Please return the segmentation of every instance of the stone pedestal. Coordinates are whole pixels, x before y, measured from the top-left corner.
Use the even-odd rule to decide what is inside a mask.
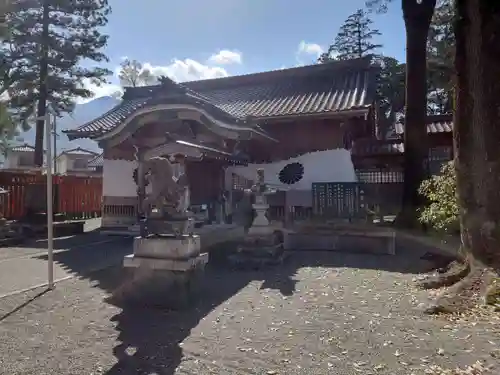
[[[200,237],[197,235],[183,235],[179,237],[171,235],[165,235],[161,236],[152,236],[144,238],[138,237],[134,238],[134,244],[133,248],[135,257],[142,258],[166,259],[173,260],[189,260],[190,258],[197,257],[200,253]]]
[[[195,296],[197,287],[204,272],[204,268],[208,260],[208,254],[200,252],[200,237],[196,235],[191,236],[185,235],[180,237],[166,235],[162,236],[151,236],[146,238],[138,237],[134,238],[134,254],[125,257],[123,266],[135,269],[133,282],[127,293],[129,298],[138,303],[174,309],[185,308],[190,304]]]
[[[238,245],[236,254],[232,255],[230,258],[231,263],[239,268],[254,269],[258,269],[264,266],[275,265],[281,264],[285,259],[288,253],[284,252],[282,231],[274,231],[267,235],[247,235],[244,239],[242,243]]]
[[[263,266],[281,264],[286,256],[283,246],[283,237],[282,232],[275,229],[270,223],[266,215],[269,208],[265,194],[260,193],[255,195],[255,202],[252,206],[256,214],[251,226],[248,230],[248,232],[243,241],[238,245],[236,254],[232,255],[230,258],[231,263],[239,268],[244,268],[257,269]]]
[[[248,231],[248,234],[252,236],[262,236],[271,235],[273,231],[268,219],[266,215],[268,208],[269,210],[269,205],[263,202],[259,202],[252,205],[253,209],[255,210],[256,214],[251,226]]]

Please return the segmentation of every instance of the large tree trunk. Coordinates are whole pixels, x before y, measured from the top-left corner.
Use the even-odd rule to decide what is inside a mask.
[[[402,0],[403,15],[405,23],[407,40],[406,61],[406,102],[404,151],[404,179],[402,211],[397,220],[397,224],[404,227],[414,227],[417,223],[416,214],[422,200],[418,192],[420,184],[427,174],[427,160],[428,152],[426,128],[427,100],[427,73],[426,46],[428,33],[435,6],[437,0],[423,0],[420,5],[414,0]]]
[[[453,312],[462,310],[477,302],[474,297],[483,293],[492,293],[494,289],[487,287],[500,271],[500,190],[500,83],[498,79],[500,75],[500,3],[487,0],[472,1],[467,0],[457,0],[455,4],[457,19],[455,26],[456,44],[455,66],[457,71],[456,94],[456,109],[454,119],[454,139],[458,197],[460,206],[461,233],[463,258],[469,272],[464,279],[455,285],[439,298],[428,312]]]

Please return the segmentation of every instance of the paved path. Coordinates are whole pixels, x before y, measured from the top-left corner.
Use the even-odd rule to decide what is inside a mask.
[[[66,278],[76,274],[80,274],[120,261],[123,256],[131,252],[130,240],[114,237],[107,237],[94,233],[87,233],[82,235],[56,238],[54,242],[54,276],[55,280]],[[0,297],[12,293],[39,285],[47,282],[48,269],[47,254],[47,240],[38,240],[23,246],[0,248]]]
[[[498,374],[500,363],[500,319],[462,317],[453,321],[421,315],[418,305],[428,297],[427,292],[416,290],[413,282],[421,262],[414,253],[394,256],[355,255],[311,252],[293,255],[284,266],[261,271],[233,271],[222,268],[208,267],[201,297],[195,307],[187,311],[174,312],[130,306],[120,308],[105,301],[108,294],[128,281],[122,268],[117,267],[94,273],[86,278],[76,278],[61,282],[55,290],[31,301],[38,291],[0,299],[0,373],[13,375],[94,374],[120,375],[173,374],[212,375],[286,375],[327,375],[380,374],[389,375],[460,374],[444,372],[426,372],[433,364],[448,368],[470,365],[481,359],[496,367],[488,374]]]

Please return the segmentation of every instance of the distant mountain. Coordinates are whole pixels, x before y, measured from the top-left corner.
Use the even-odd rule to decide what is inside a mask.
[[[100,116],[112,108],[120,102],[120,99],[110,96],[105,96],[103,97],[97,98],[86,103],[76,105],[73,113],[69,114],[57,119],[57,132],[59,135],[57,142],[57,152],[59,153],[64,150],[80,147],[97,152],[101,151],[98,146],[97,143],[89,139],[79,139],[70,142],[67,137],[61,130],[73,129]],[[22,133],[14,143],[22,143],[26,142],[33,145],[35,141],[35,129],[33,128],[28,131],[23,133]]]

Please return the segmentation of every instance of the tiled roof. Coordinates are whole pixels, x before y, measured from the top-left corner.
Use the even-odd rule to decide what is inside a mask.
[[[184,103],[200,105],[206,110],[211,109],[218,116],[222,116],[236,123],[243,122],[249,118],[262,121],[270,118],[314,114],[324,114],[357,110],[367,110],[373,103],[375,91],[375,72],[366,58],[348,61],[336,62],[239,76],[188,82],[178,85],[159,85],[126,89],[122,103],[100,117],[73,130],[65,130],[70,139],[82,137],[95,137],[110,131],[139,109],[162,103]]]
[[[84,149],[80,147],[77,147],[77,148],[66,150],[65,150],[60,154],[79,155],[87,155],[94,156],[98,155],[97,153],[89,150]]]
[[[353,142],[352,148],[351,152],[353,156],[362,157],[362,156],[379,155],[394,155],[401,154],[404,150],[404,144],[398,139],[379,140],[370,138],[368,139],[360,139]]]
[[[442,115],[433,115],[427,117],[427,134],[447,133],[451,133],[453,130],[453,118],[452,114],[446,114]],[[404,134],[404,125],[401,121],[395,124],[395,133],[399,135]]]
[[[101,152],[101,154],[97,156],[93,159],[88,162],[88,166],[91,167],[102,167],[103,165],[103,155]]]
[[[24,144],[16,146],[11,147],[10,149],[11,151],[20,152],[33,152],[35,151],[35,147],[30,145],[26,143],[24,143]]]

